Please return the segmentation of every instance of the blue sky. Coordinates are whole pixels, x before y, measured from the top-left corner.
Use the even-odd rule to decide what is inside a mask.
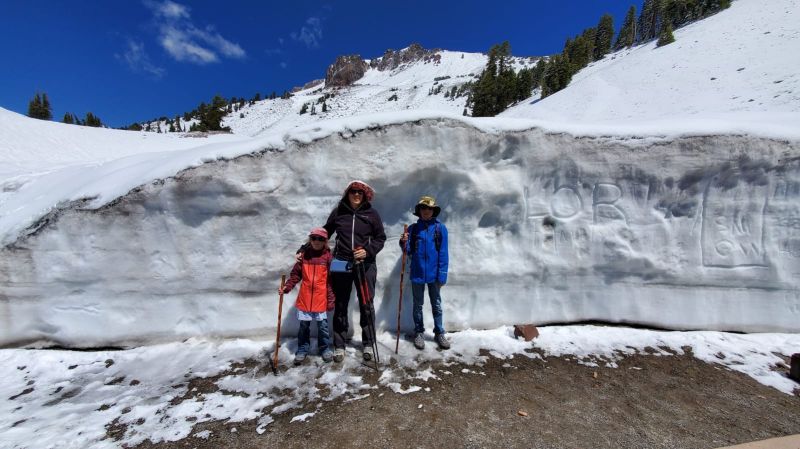
[[[0,19],[0,107],[26,114],[28,102],[38,90],[49,94],[55,120],[60,121],[66,111],[81,116],[90,111],[114,128],[159,116],[175,116],[218,94],[228,98],[280,92],[323,76],[328,65],[340,54],[359,54],[366,58],[379,56],[388,48],[399,49],[418,41],[423,47],[483,53],[493,44],[508,40],[515,56],[532,56],[559,53],[566,38],[596,24],[604,12],[612,13],[617,30],[629,6],[640,6],[638,1],[563,0],[424,2],[308,1],[272,2],[231,0],[227,2],[154,0],[62,1],[5,1]]]

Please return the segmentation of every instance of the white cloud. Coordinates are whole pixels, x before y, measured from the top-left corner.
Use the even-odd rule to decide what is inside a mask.
[[[320,19],[316,17],[311,17],[306,20],[306,25],[301,28],[300,32],[292,32],[291,35],[292,39],[305,43],[307,47],[312,48],[319,47],[319,44],[322,39],[322,24]]]
[[[147,73],[157,78],[161,77],[166,73],[165,69],[157,66],[151,61],[144,48],[144,44],[128,39],[128,46],[124,53],[115,55],[117,59],[123,61],[134,71]]]
[[[239,59],[246,57],[246,53],[240,45],[225,38],[216,31],[210,24],[201,30],[192,23],[188,7],[169,0],[159,2],[152,0],[144,0],[144,4],[151,9],[153,15],[159,26],[159,41],[163,48],[177,61],[204,64],[219,62],[220,57]]]
[[[189,8],[183,5],[167,0],[161,3],[151,0],[145,0],[145,4],[153,10],[154,14],[157,16],[169,19],[179,19],[183,18],[190,19]]]

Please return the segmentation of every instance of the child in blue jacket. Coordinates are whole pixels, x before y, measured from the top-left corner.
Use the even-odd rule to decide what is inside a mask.
[[[413,317],[415,325],[414,346],[421,350],[425,347],[423,315],[424,289],[427,284],[433,315],[435,340],[440,349],[450,349],[450,342],[446,339],[443,324],[443,316],[440,293],[441,287],[447,283],[448,261],[448,247],[447,228],[436,218],[441,210],[432,196],[422,196],[415,208],[414,215],[420,217],[418,221],[410,226],[407,233],[402,234],[400,241],[401,248],[411,256],[411,276],[413,299]]]

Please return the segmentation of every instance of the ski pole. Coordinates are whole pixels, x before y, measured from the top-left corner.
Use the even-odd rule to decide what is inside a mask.
[[[282,273],[281,278],[279,300],[278,320],[277,325],[277,330],[275,352],[273,362],[273,372],[277,374],[278,359],[278,355],[280,346],[280,335],[282,316],[282,306],[284,294],[283,291],[285,283],[285,279],[286,275]]]
[[[403,295],[403,285],[405,268],[406,260],[406,255],[405,244],[402,249],[402,257],[400,278],[399,295],[398,307],[397,326],[397,335],[395,353],[398,354],[399,350],[400,329],[401,319],[401,315]],[[406,235],[408,230],[408,225],[404,223],[404,229],[403,234]]]
[[[380,362],[379,357],[374,319],[372,311],[371,302],[372,301],[369,295],[369,287],[367,283],[365,270],[363,262],[361,261],[356,262],[355,270],[360,292],[361,291],[362,303],[366,309],[368,317],[368,324],[372,341],[372,346],[375,357],[375,367],[376,371],[379,371],[378,363]]]

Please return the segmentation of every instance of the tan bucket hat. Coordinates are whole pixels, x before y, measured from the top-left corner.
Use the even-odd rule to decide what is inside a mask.
[[[424,206],[433,209],[433,217],[437,217],[441,211],[441,208],[437,205],[434,197],[425,195],[427,196],[422,196],[416,205],[414,211],[414,215],[420,217],[420,208]]]

